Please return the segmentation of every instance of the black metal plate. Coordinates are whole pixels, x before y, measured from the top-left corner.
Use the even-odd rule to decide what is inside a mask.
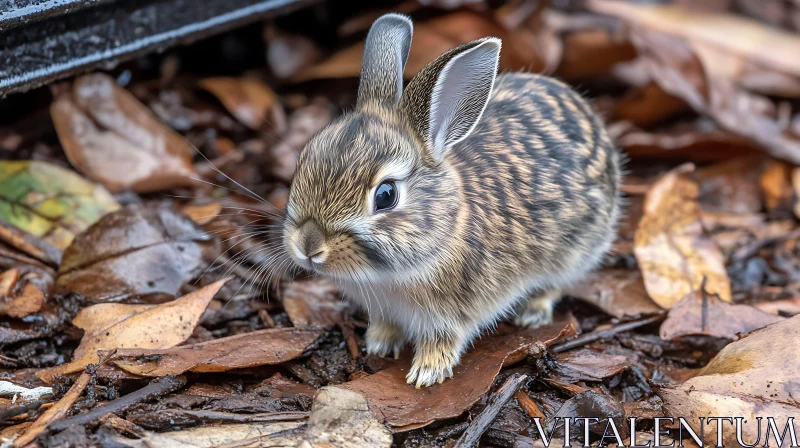
[[[92,1],[82,0],[17,0],[16,4],[27,3],[21,10],[9,7],[6,1],[0,0],[0,31],[0,57],[0,95],[31,89],[62,78],[101,66],[106,67],[148,52],[164,50],[175,45],[187,43],[271,16],[282,14],[317,1],[311,0],[99,0]]]

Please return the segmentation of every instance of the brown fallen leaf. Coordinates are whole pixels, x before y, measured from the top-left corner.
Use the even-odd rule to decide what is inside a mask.
[[[269,151],[272,159],[269,167],[271,174],[280,180],[289,183],[293,177],[300,152],[311,137],[330,122],[333,118],[330,104],[325,100],[320,99],[293,112],[288,120],[288,129],[277,144],[271,147]]]
[[[246,77],[210,77],[200,81],[199,86],[213,94],[235,118],[252,129],[257,130],[263,129],[269,122],[268,112],[284,114],[282,108],[274,91],[262,81],[254,78]]]
[[[726,346],[694,377],[679,385],[655,387],[656,392],[664,402],[665,414],[672,416],[686,416],[696,433],[700,434],[698,418],[725,416],[769,416],[777,426],[772,432],[772,437],[782,432],[790,418],[796,418],[800,411],[800,405],[796,399],[797,387],[797,374],[800,370],[800,359],[797,355],[797,348],[800,343],[800,315],[759,329]],[[755,420],[746,417],[747,423],[742,425],[742,440],[755,441],[767,432],[767,419]],[[705,427],[705,442],[715,446],[717,437],[716,424],[709,422]],[[722,433],[722,441],[725,446],[736,446],[737,431],[727,430]],[[770,444],[776,440],[771,437]]]
[[[423,66],[443,53],[460,44],[487,36],[497,36],[503,40],[503,51],[500,56],[500,70],[518,70],[523,69],[539,72],[544,66],[540,51],[527,34],[517,35],[504,29],[486,15],[466,10],[460,10],[449,14],[414,24],[414,33],[408,58],[404,72],[404,78],[409,79],[419,72]],[[354,45],[343,49],[316,65],[298,72],[291,80],[301,82],[319,79],[356,78],[360,75],[364,43],[362,41]]]
[[[753,214],[761,212],[763,208],[762,197],[762,192],[758,184],[759,179],[765,167],[765,158],[758,155],[749,157],[735,157],[697,170],[693,177],[699,184],[698,200],[703,212],[731,213],[740,214]]]
[[[46,410],[21,436],[14,441],[13,447],[23,447],[34,441],[38,435],[45,431],[50,424],[55,421],[65,417],[89,383],[91,375],[87,373],[82,373],[76,380],[64,396],[54,405]]]
[[[20,277],[20,270],[15,268],[4,271],[0,276],[0,296],[12,296],[12,291],[16,285]]]
[[[731,302],[730,281],[725,268],[723,255],[712,239],[705,234],[700,217],[700,208],[698,202],[698,185],[686,175],[694,169],[692,164],[684,164],[663,175],[652,187],[645,197],[644,214],[636,230],[634,250],[648,294],[659,306],[668,309],[692,291],[698,289],[704,281],[708,292],[717,294],[725,301]]]
[[[603,269],[589,274],[585,279],[568,290],[567,294],[587,301],[597,306],[607,313],[618,318],[632,317],[636,318],[646,314],[661,312],[661,308],[650,299],[645,288],[641,273],[637,270],[623,269]]]
[[[171,348],[189,338],[208,304],[228,279],[223,279],[170,302],[146,309],[136,305],[131,305],[142,312],[127,316],[123,313],[117,315],[125,318],[99,331],[87,331],[79,346],[73,354],[73,359],[70,363],[40,371],[36,376],[49,383],[58,375],[65,375],[78,372],[88,365],[99,361],[98,350],[106,350],[130,348]],[[81,322],[86,327],[86,315]]]
[[[497,331],[477,342],[474,348],[468,351],[454,370],[453,377],[439,384],[419,389],[406,383],[405,377],[410,365],[411,357],[406,353],[400,362],[369,376],[336,386],[361,393],[368,399],[370,406],[383,422],[391,427],[394,432],[425,426],[435,421],[459,416],[489,390],[502,366],[512,364],[525,358],[526,352],[541,344],[548,346],[562,339],[575,334],[577,330],[573,321],[561,318],[549,325],[532,330],[522,330],[503,325]]]
[[[779,315],[781,314],[794,316],[800,314],[800,297],[796,297],[791,299],[771,301],[761,302],[754,304],[754,306],[762,311],[772,314]]]
[[[798,96],[797,62],[784,63],[800,44],[800,38],[787,33],[774,32],[763,25],[752,21],[741,22],[733,15],[713,16],[680,12],[679,8],[642,6],[618,1],[591,0],[589,7],[594,11],[617,16],[631,23],[631,36],[648,77],[670,94],[681,98],[698,113],[712,117],[721,128],[756,142],[761,148],[777,158],[800,164],[800,134],[787,131],[784,114],[779,112],[780,107],[768,97],[747,89],[763,87],[763,82],[753,83],[746,80],[764,78],[764,74],[776,73],[784,89],[779,93]],[[744,27],[732,33],[730,26],[734,25]],[[762,93],[776,93],[774,87]],[[789,85],[782,81],[791,78]],[[777,82],[766,82],[773,87]]]
[[[16,318],[21,318],[39,311],[44,304],[45,300],[43,292],[33,284],[28,283],[24,287],[22,293],[18,296],[11,298],[7,301],[0,303],[0,315],[4,315]]]
[[[76,78],[71,91],[59,95],[51,105],[51,116],[60,141],[69,160],[77,170],[101,183],[114,192],[130,188],[138,192],[150,192],[182,186],[190,186],[195,172],[192,162],[193,151],[191,146],[182,136],[159,122],[151,112],[126,90],[118,85],[112,77],[98,72]]]
[[[88,230],[77,237],[64,253],[55,286],[56,293],[77,292],[96,302],[119,302],[147,296],[159,296],[153,299],[163,301],[163,296],[173,297],[184,283],[201,273],[206,263],[203,259],[203,241],[209,240],[205,232],[185,216],[168,207],[146,207],[137,205],[127,207],[105,216]]]
[[[766,168],[760,178],[760,185],[763,193],[765,205],[768,211],[793,211],[794,194],[792,182],[792,168],[789,164],[779,161],[772,161]]]
[[[688,335],[704,335],[735,340],[739,334],[745,334],[762,327],[784,319],[784,318],[762,311],[752,306],[746,305],[730,304],[719,299],[716,295],[707,294],[699,290],[691,293],[676,304],[669,312],[666,319],[661,325],[659,333],[661,338],[665,340],[671,340]]]
[[[210,202],[210,203],[199,205],[189,205],[182,208],[182,212],[193,220],[197,225],[204,225],[208,223],[220,214],[223,208],[221,202]]]
[[[335,285],[325,279],[313,279],[315,280],[297,281],[286,284],[281,294],[284,308],[295,328],[318,328],[331,329],[342,322],[344,311],[348,308],[348,304],[340,298],[341,293]]]
[[[556,364],[555,371],[556,375],[563,381],[568,381],[572,382],[581,381],[598,381],[615,375],[622,372],[628,368],[631,362],[624,356],[616,355],[611,355],[585,348],[557,354],[555,357]]]
[[[200,372],[222,372],[233,369],[278,364],[291,360],[303,354],[306,349],[323,334],[324,330],[285,328],[263,330],[231,336],[200,343],[165,349],[118,349],[108,360],[127,372],[137,375],[155,377],[181,374],[187,371]]]

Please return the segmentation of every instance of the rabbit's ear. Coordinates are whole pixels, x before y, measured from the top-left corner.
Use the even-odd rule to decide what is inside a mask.
[[[366,39],[365,48],[363,56],[360,83],[358,91],[357,105],[361,106],[369,102],[376,102],[389,106],[394,106],[401,97],[403,84],[403,73],[410,49],[413,30],[413,25],[409,17],[394,13],[389,13],[378,18],[372,25]]]
[[[464,44],[449,51],[427,65],[410,82],[402,96],[400,106],[410,120],[413,127],[437,160],[441,160],[448,148],[466,138],[473,130],[479,121],[490,98],[497,72],[501,47],[501,39],[489,37]]]

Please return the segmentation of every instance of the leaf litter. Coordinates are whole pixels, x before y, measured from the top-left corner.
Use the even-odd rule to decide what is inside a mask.
[[[0,258],[0,360],[11,390],[52,390],[22,403],[0,397],[1,437],[48,446],[536,446],[543,442],[534,418],[548,428],[557,416],[639,417],[650,432],[654,417],[677,414],[716,416],[766,409],[778,416],[797,414],[786,393],[797,380],[790,354],[800,307],[799,116],[800,72],[793,56],[798,40],[783,17],[749,2],[651,6],[642,2],[592,1],[567,7],[561,2],[403,2],[390,9],[414,15],[416,31],[405,79],[446,48],[491,34],[503,38],[502,68],[556,74],[588,97],[609,125],[609,132],[630,158],[622,191],[628,206],[613,249],[604,266],[565,292],[552,326],[523,331],[501,323],[474,343],[452,380],[419,391],[404,382],[410,351],[397,360],[366,356],[363,336],[369,317],[346,302],[335,284],[289,270],[273,257],[280,223],[298,155],[308,138],[354,103],[363,37],[379,10],[269,20],[260,36],[232,31],[224,35],[237,45],[197,42],[190,51],[151,56],[52,86],[50,110],[37,101],[27,102],[13,122],[0,121],[0,172]],[[590,425],[589,439],[599,442],[606,424]]]

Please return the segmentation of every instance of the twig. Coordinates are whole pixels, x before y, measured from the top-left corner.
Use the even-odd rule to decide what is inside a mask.
[[[591,332],[566,342],[552,346],[549,351],[559,353],[578,348],[593,342],[609,338],[617,334],[629,331],[654,323],[658,322],[666,318],[666,313],[661,313],[656,315],[623,324],[607,329]]]
[[[80,375],[72,386],[62,398],[57,403],[42,414],[28,429],[22,436],[15,440],[14,447],[22,447],[32,442],[40,434],[50,426],[52,428],[60,419],[64,417],[86,388],[91,378],[91,374],[85,372]]]
[[[344,337],[348,351],[351,357],[354,361],[358,361],[360,357],[360,350],[358,346],[353,328],[351,322],[347,321],[343,321],[338,324]]]
[[[207,410],[166,409],[158,412],[159,417],[173,417],[177,420],[181,418],[191,418],[200,421],[216,421],[228,423],[246,423],[303,420],[309,418],[310,412],[277,412],[269,413],[239,414],[226,412]]]
[[[146,386],[134,392],[95,408],[88,412],[71,417],[60,421],[50,427],[51,431],[60,431],[74,425],[81,426],[96,422],[109,413],[118,413],[123,411],[138,403],[149,400],[170,393],[183,387],[187,380],[181,376],[168,376],[161,378],[155,379]]]
[[[10,407],[0,410],[0,423],[4,423],[8,420],[14,417],[40,408],[46,401],[37,400],[32,402],[23,404],[18,406],[14,406]],[[42,397],[47,397],[52,398],[52,395],[47,394]]]
[[[522,386],[528,380],[528,376],[523,374],[515,374],[510,376],[490,399],[487,405],[475,419],[457,441],[453,448],[468,448],[476,446],[481,437],[495,418],[501,409]]]
[[[526,412],[531,418],[539,418],[543,420],[545,419],[545,416],[538,406],[528,395],[524,390],[519,390],[514,394],[514,398],[516,398],[519,404]]]

